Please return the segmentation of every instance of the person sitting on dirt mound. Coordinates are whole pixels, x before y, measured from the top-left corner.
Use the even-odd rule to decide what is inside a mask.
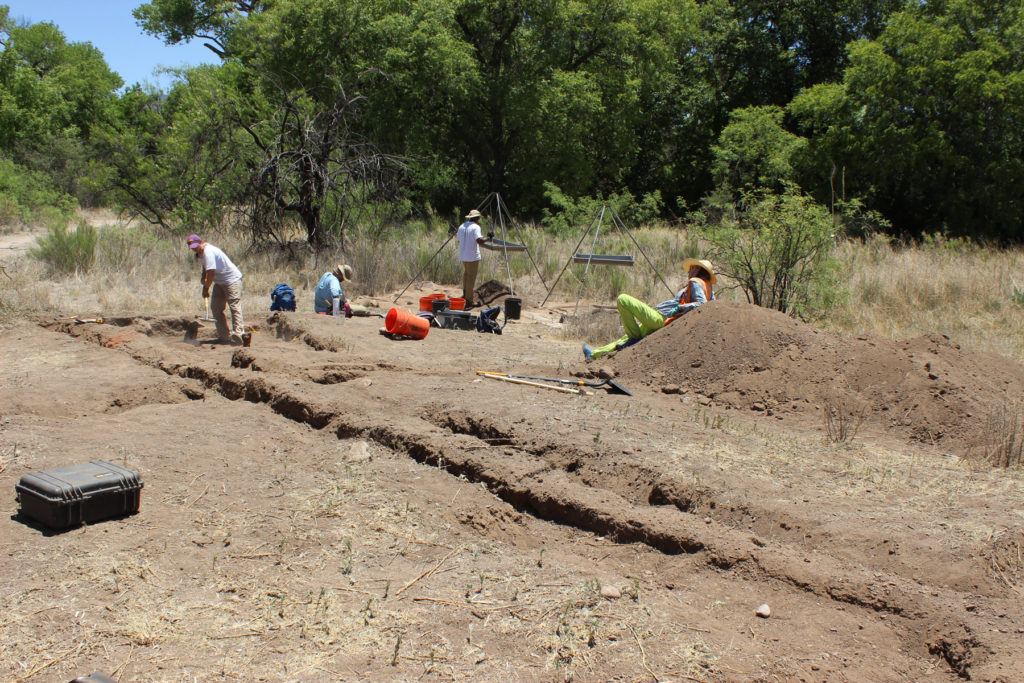
[[[340,283],[352,280],[352,268],[348,265],[337,264],[333,271],[324,273],[319,280],[315,290],[314,301],[314,309],[319,314],[341,315],[346,313],[345,309],[350,307]]]
[[[221,343],[242,344],[243,322],[240,302],[242,273],[222,250],[205,242],[194,233],[187,237],[187,245],[193,251],[195,258],[202,261],[202,274],[201,278],[203,299],[210,299],[211,312],[215,320],[218,339]],[[229,329],[225,313],[225,304],[230,309],[232,321]]]
[[[614,342],[592,349],[587,343],[583,342],[583,351],[587,360],[600,357],[605,354],[628,346],[668,324],[685,313],[715,298],[712,285],[717,281],[711,261],[692,259],[685,260],[682,267],[688,270],[688,284],[679,292],[677,299],[671,299],[652,307],[629,295],[621,294],[617,299],[617,306],[626,334]]]

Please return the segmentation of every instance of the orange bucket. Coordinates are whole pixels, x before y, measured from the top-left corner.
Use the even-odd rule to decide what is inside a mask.
[[[465,304],[465,299],[458,297],[451,297],[449,307],[452,310],[464,310]]]
[[[388,333],[408,336],[418,339],[422,339],[426,337],[429,330],[429,321],[406,311],[400,310],[396,308],[391,308],[385,318],[385,329]]]
[[[434,293],[420,298],[419,310],[428,312],[432,312],[432,306],[431,302],[434,300],[443,299],[447,298],[444,293]]]

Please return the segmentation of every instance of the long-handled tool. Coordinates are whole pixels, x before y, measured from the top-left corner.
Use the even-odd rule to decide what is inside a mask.
[[[570,388],[566,387],[558,386],[511,377],[496,373],[490,373],[479,371],[476,373],[488,378],[507,382],[548,389],[565,393],[570,393],[580,395],[589,395],[589,393],[581,387]]]
[[[605,379],[599,382],[588,382],[576,379],[525,376],[499,372],[483,371],[476,371],[477,375],[495,376],[531,380],[535,380],[553,382],[578,386],[583,386],[595,388],[606,388],[609,393],[624,394],[622,395],[632,396],[631,392],[617,382],[611,379]]]
[[[215,322],[215,318],[213,318],[210,305],[210,297],[204,297],[205,309],[206,316],[199,319],[202,321]]]

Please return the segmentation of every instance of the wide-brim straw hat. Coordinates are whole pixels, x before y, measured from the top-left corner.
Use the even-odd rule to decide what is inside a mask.
[[[695,266],[703,268],[710,275],[710,284],[715,284],[717,278],[710,260],[702,259],[687,258],[682,265],[682,269],[685,273],[689,271],[690,267]]]
[[[347,281],[352,281],[352,268],[346,264],[337,264],[333,272],[334,275],[340,279]]]
[[[464,217],[468,219],[476,218],[480,218],[482,214],[476,209],[473,209]]]

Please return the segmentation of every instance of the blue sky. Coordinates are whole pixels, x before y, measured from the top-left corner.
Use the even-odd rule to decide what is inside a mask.
[[[154,75],[153,71],[161,66],[171,67],[194,66],[203,63],[216,63],[216,56],[198,41],[174,46],[165,46],[161,40],[142,32],[131,13],[146,0],[0,0],[0,4],[10,7],[9,17],[17,21],[25,20],[30,23],[51,22],[58,26],[69,42],[88,42],[102,52],[109,67],[120,75],[126,84],[149,83],[166,89],[172,79],[166,75]]]

